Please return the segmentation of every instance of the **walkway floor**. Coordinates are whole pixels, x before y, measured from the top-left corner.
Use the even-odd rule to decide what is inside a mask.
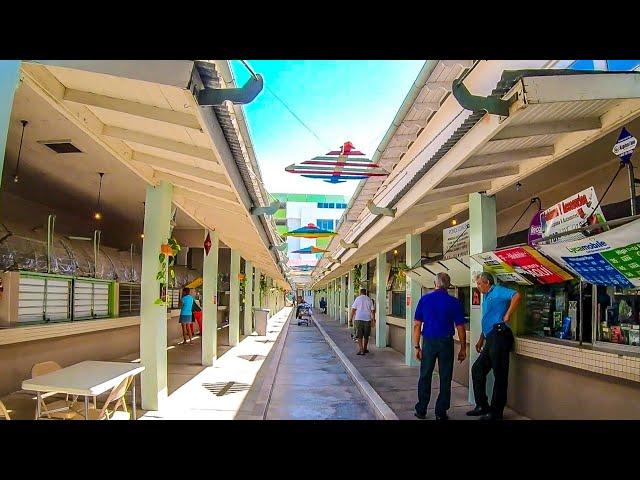
[[[373,412],[331,348],[315,326],[298,326],[296,321],[292,318],[279,364],[265,419],[341,420],[346,419],[358,420],[375,419]]]
[[[404,365],[404,355],[388,347],[379,349],[375,345],[375,338],[370,339],[369,349],[370,353],[363,356],[356,355],[357,345],[350,337],[351,330],[345,325],[341,325],[335,320],[324,314],[315,314],[316,321],[319,321],[327,333],[355,367],[401,420],[418,420],[414,415],[414,407],[417,400],[417,385],[419,373],[419,367],[411,367]],[[453,420],[475,420],[465,415],[466,411],[474,407],[468,402],[468,388],[456,382],[452,382],[451,407],[447,414]],[[427,414],[427,419],[435,420],[434,408],[439,390],[439,378],[437,371],[433,373],[431,400]],[[527,419],[507,408],[504,413],[505,420]]]
[[[243,338],[239,345],[233,348],[228,345],[228,327],[218,329],[218,358],[212,367],[204,367],[200,364],[201,360],[200,338],[196,337],[193,345],[179,345],[175,342],[167,348],[168,364],[168,400],[161,410],[147,412],[141,408],[140,395],[140,378],[136,378],[137,417],[145,419],[219,419],[232,419],[244,409],[250,408],[251,396],[249,391],[252,386],[260,386],[262,367],[292,308],[285,308],[269,319],[267,336],[251,335]],[[18,391],[6,396],[1,399],[6,406],[12,419],[32,419],[35,411],[35,396],[32,392]],[[112,360],[126,362],[139,362],[139,352],[134,353]],[[107,394],[98,397],[98,404],[102,403]]]

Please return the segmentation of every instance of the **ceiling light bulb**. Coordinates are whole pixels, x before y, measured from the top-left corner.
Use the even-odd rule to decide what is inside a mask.
[[[456,225],[457,224],[457,220],[456,219],[452,219],[452,225]]]
[[[394,250],[393,254],[396,255],[398,254],[398,251],[396,250]]]
[[[16,174],[13,179],[14,183],[18,183],[19,179],[18,175]]]
[[[140,236],[141,239],[144,239],[144,233],[141,233]]]
[[[94,215],[94,217],[96,220],[100,220],[102,217],[100,212],[96,212]]]

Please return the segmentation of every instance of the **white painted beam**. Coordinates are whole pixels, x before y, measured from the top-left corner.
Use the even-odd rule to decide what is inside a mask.
[[[640,99],[640,83],[637,73],[612,73],[604,74],[565,75],[541,77],[524,77],[523,80],[526,103],[531,104],[542,104],[560,102],[599,100]]]
[[[501,140],[519,138],[524,138],[539,135],[548,135],[581,131],[591,131],[598,130],[603,126],[599,117],[594,118],[584,118],[554,121],[542,122],[518,125],[506,127],[490,140],[490,142]]]
[[[554,146],[542,146],[544,147],[539,147],[524,149],[514,150],[492,154],[479,155],[471,156],[463,165],[467,167],[499,164],[509,162],[514,162],[536,158],[548,157],[552,157],[554,153]]]
[[[520,172],[520,168],[517,166],[504,166],[498,170],[494,169],[485,169],[481,171],[476,171],[467,173],[462,169],[455,171],[439,184],[437,188],[468,185],[483,180],[491,180],[516,175]]]
[[[192,113],[181,112],[157,107],[137,102],[97,94],[85,91],[70,89],[66,89],[63,97],[64,101],[72,102],[136,116],[161,122],[184,127],[201,131],[201,127],[197,118]]]
[[[436,111],[440,108],[440,103],[436,102],[416,102],[412,105],[416,110],[421,112],[426,111]]]
[[[145,145],[202,159],[214,162],[219,162],[212,150],[205,148],[172,140],[166,138],[154,136],[143,132],[135,131],[109,125],[105,125],[102,131],[102,135]]]
[[[154,174],[154,178],[167,181],[175,185],[194,192],[214,198],[225,199],[237,202],[237,196],[232,192],[209,186],[173,175],[156,171]]]
[[[473,64],[474,60],[441,60],[442,65],[449,67],[457,66],[458,65],[463,68],[470,68]]]
[[[174,191],[174,198],[182,197],[186,200],[199,203],[203,205],[221,209],[238,214],[245,214],[245,212],[240,204],[236,201],[225,199],[221,203],[216,197],[204,196],[196,192],[175,186]]]
[[[452,82],[450,81],[435,81],[433,82],[427,82],[424,87],[425,88],[430,91],[435,92],[433,91],[441,90],[445,92],[451,92],[452,90]]]
[[[222,185],[229,189],[227,177],[218,171],[222,168],[217,164],[211,164],[216,167],[215,171],[210,170],[188,165],[184,163],[163,158],[134,151],[132,157],[133,163],[142,163],[150,166],[156,169],[161,169],[169,173],[174,173],[183,176],[185,175],[195,181],[202,179]]]

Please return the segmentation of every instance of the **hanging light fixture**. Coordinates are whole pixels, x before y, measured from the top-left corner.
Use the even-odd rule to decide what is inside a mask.
[[[95,211],[94,218],[96,220],[101,220],[102,216],[100,209],[101,194],[102,182],[104,174],[105,173],[101,172],[98,174],[100,175],[99,192],[98,196],[96,212]]]
[[[13,177],[14,183],[18,183],[19,179],[19,167],[20,163],[21,151],[23,140],[25,128],[28,123],[29,122],[25,120],[21,120],[22,128],[22,132],[20,142],[18,155],[15,172]]]
[[[145,214],[146,202],[142,202],[143,204],[143,222],[142,231],[144,231],[144,218]],[[140,236],[141,239],[144,239],[144,233],[141,233]]]

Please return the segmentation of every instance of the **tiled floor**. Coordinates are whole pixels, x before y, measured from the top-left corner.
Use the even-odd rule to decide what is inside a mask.
[[[314,326],[299,326],[292,320],[281,357],[266,415],[266,420],[287,419],[297,419],[301,420],[376,419],[372,411],[332,350]]]
[[[418,420],[414,415],[414,407],[417,400],[417,385],[419,373],[419,367],[411,367],[404,365],[404,355],[388,347],[379,349],[375,345],[375,339],[371,338],[368,348],[370,353],[363,356],[356,355],[357,345],[350,337],[351,330],[326,315],[316,314],[316,321],[320,321],[326,332],[380,396],[401,420]],[[451,406],[448,414],[451,419],[462,420],[475,420],[465,415],[466,411],[474,407],[468,402],[468,388],[452,381]],[[434,409],[439,389],[439,378],[436,370],[433,375],[431,397],[426,419],[435,419]],[[504,413],[505,420],[527,419],[507,408]]]
[[[137,418],[234,418],[236,414],[244,405],[251,384],[260,380],[258,373],[285,321],[290,310],[286,308],[269,320],[268,337],[260,337],[256,335],[245,337],[241,343],[233,349],[228,344],[228,328],[223,328],[218,331],[218,358],[213,367],[204,367],[200,364],[201,360],[200,338],[196,338],[193,345],[179,345],[175,342],[167,348],[168,364],[168,388],[169,400],[166,406],[159,412],[147,412],[141,408],[140,379],[136,378]],[[35,395],[30,392],[19,391],[6,396],[1,399],[7,407],[12,420],[33,419],[35,408]],[[113,360],[125,362],[138,361],[139,353],[135,352]],[[98,405],[108,395],[104,394],[98,398]]]

